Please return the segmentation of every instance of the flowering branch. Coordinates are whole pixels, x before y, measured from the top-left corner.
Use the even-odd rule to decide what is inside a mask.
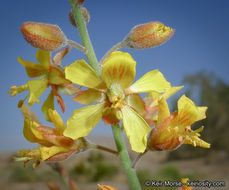
[[[101,70],[92,46],[84,20],[83,16],[79,7],[76,6],[77,2],[77,0],[69,0],[70,3],[74,17],[78,27],[80,37],[84,47],[88,50],[87,57],[89,63],[93,68],[97,74],[97,75],[101,76]],[[121,130],[119,125],[112,125],[113,133],[113,134],[119,154],[120,160],[125,170],[129,183],[133,190],[141,190],[141,187],[135,171],[132,167],[132,166],[126,147],[123,139]]]

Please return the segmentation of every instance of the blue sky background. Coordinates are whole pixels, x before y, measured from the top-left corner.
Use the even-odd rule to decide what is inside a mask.
[[[152,21],[160,21],[176,30],[175,34],[170,41],[160,47],[144,50],[138,50],[122,49],[129,52],[137,62],[137,72],[136,79],[140,77],[145,73],[153,69],[159,69],[174,86],[182,85],[182,79],[187,74],[193,74],[201,70],[210,71],[221,77],[224,81],[229,82],[229,21],[229,2],[225,0],[194,0],[190,1],[186,0],[124,0],[103,0],[97,1],[91,0],[86,0],[85,7],[90,11],[91,19],[88,28],[98,59],[100,59],[109,48],[123,39],[130,30],[135,25]],[[21,94],[11,99],[7,92],[10,86],[25,84],[28,79],[25,70],[17,61],[17,55],[28,61],[35,61],[35,55],[36,49],[26,43],[20,31],[20,27],[22,23],[28,21],[41,22],[59,25],[69,39],[80,42],[79,36],[76,29],[72,27],[68,20],[68,13],[70,9],[68,1],[41,0],[37,1],[19,0],[21,1],[2,1],[0,8],[1,30],[0,28],[1,56],[1,91],[0,95],[1,105],[0,109],[1,121],[0,146],[0,151],[13,150],[34,147],[24,139],[22,132],[23,128],[23,118],[17,108],[17,104],[18,100],[24,98],[26,93]],[[62,115],[65,121],[71,116],[74,109],[79,108],[78,104],[71,101],[71,97],[65,97],[67,108],[65,114]],[[85,58],[85,56],[74,48],[65,58],[63,64],[68,65],[77,59]],[[109,126],[105,126],[101,123],[92,132],[92,134],[111,134]],[[36,104],[31,108],[36,112],[40,119],[46,124],[40,110],[41,104]],[[40,98],[42,103],[50,90],[47,90],[45,94]]]

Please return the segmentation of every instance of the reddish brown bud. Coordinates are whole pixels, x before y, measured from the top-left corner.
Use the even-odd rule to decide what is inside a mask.
[[[84,4],[85,0],[77,0],[77,6],[80,7]]]
[[[90,15],[87,9],[83,7],[81,9],[84,19],[85,23],[88,24],[90,20]],[[69,20],[72,25],[76,27],[77,27],[77,25],[75,21],[74,16],[71,10],[69,13]]]
[[[149,23],[148,23],[140,25],[134,27],[123,41],[122,44],[123,47],[127,48],[142,49],[147,48],[151,48],[162,44],[166,42],[174,33],[174,29],[170,28],[159,22],[151,22]]]
[[[29,22],[27,22],[22,25],[21,30],[22,33],[27,42],[31,44],[33,47],[41,49],[48,51],[54,51],[66,45],[67,44],[67,40],[64,34],[61,30],[57,25],[53,25],[41,23]]]

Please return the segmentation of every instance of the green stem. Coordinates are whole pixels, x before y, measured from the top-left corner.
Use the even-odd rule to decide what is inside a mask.
[[[115,141],[119,154],[120,159],[123,167],[125,170],[126,174],[128,178],[129,183],[132,189],[133,190],[141,190],[141,187],[135,171],[132,167],[132,165],[128,154],[127,149],[125,145],[125,143],[122,136],[122,132],[119,125],[112,125],[112,128]]]
[[[96,149],[104,151],[117,155],[119,155],[119,153],[118,152],[107,147],[95,144],[89,144],[89,148],[90,147],[94,149]]]
[[[109,57],[112,52],[116,51],[121,48],[122,48],[122,42],[119,42],[119,43],[113,46],[103,57],[100,62],[101,67],[103,63],[108,57]]]
[[[94,50],[92,45],[91,42],[86,26],[83,15],[82,15],[80,7],[78,7],[76,6],[77,2],[77,0],[69,0],[71,6],[75,21],[76,21],[78,30],[79,32],[80,37],[84,47],[86,48],[88,52],[86,55],[87,58],[89,63],[91,66],[100,77],[101,75],[101,69],[99,66]]]
[[[77,0],[69,0],[75,20],[77,24],[79,32],[80,37],[84,47],[88,50],[87,57],[89,63],[93,68],[98,75],[101,76],[101,69],[98,62],[92,45],[88,33],[84,20],[83,16],[79,7],[76,6],[77,2]],[[119,154],[120,160],[125,171],[130,185],[132,190],[141,190],[141,187],[135,171],[132,167],[132,166],[122,135],[121,129],[120,129],[119,125],[110,125],[112,126],[113,134]]]

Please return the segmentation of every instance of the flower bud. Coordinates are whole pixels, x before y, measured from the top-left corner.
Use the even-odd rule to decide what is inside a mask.
[[[77,0],[77,6],[79,7],[83,6],[85,0]]]
[[[83,7],[81,7],[81,9],[84,19],[85,23],[88,24],[90,20],[90,15],[87,9]],[[76,27],[77,27],[77,25],[75,21],[74,16],[72,12],[72,9],[69,13],[69,20],[72,25]]]
[[[125,48],[131,48],[138,49],[151,48],[162,44],[166,42],[174,33],[174,29],[170,28],[159,22],[152,22],[148,23],[140,25],[134,27],[122,42],[122,46]]]
[[[48,51],[54,51],[66,45],[67,44],[67,40],[64,34],[61,30],[57,25],[53,25],[41,23],[29,22],[27,22],[22,25],[21,30],[22,33],[27,42],[33,46],[33,47],[41,49]]]

